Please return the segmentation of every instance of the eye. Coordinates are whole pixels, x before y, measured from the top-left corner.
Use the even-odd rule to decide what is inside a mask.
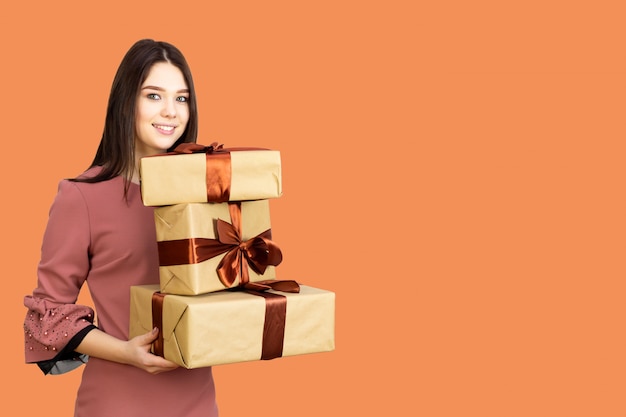
[[[189,98],[185,96],[180,96],[176,98],[177,101],[181,102],[185,103],[183,102],[188,102]]]
[[[147,93],[147,98],[153,100],[159,100],[160,98],[160,96],[158,94],[154,93],[149,93],[148,95]]]

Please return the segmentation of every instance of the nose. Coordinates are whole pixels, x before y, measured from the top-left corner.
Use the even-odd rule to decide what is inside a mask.
[[[163,100],[163,106],[162,110],[161,115],[165,117],[176,117],[177,113],[176,110],[176,106],[174,100]]]

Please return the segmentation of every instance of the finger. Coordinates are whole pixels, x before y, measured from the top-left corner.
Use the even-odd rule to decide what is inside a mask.
[[[143,344],[149,344],[156,340],[158,336],[159,330],[156,326],[151,331],[142,335],[141,336]]]
[[[155,357],[155,363],[154,361],[153,366],[161,368],[170,369],[174,369],[179,367],[179,365],[175,363],[158,356]]]

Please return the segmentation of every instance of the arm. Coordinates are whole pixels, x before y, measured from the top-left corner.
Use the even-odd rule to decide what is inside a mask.
[[[153,355],[150,351],[151,345],[158,335],[158,331],[155,327],[151,332],[136,337],[128,341],[121,340],[107,334],[98,329],[94,329],[89,332],[75,350],[80,353],[99,358],[120,363],[131,365],[153,374],[157,374],[169,370],[176,369],[178,365],[159,356]]]
[[[27,363],[36,363],[44,373],[58,374],[72,370],[87,360],[87,355],[134,366],[155,373],[176,368],[175,364],[150,353],[150,345],[157,335],[148,333],[128,341],[118,339],[105,333],[94,325],[94,311],[89,307],[75,304],[81,288],[89,275],[90,265],[90,230],[88,210],[81,193],[74,184],[64,181],[59,184],[59,191],[50,211],[49,219],[42,245],[42,254],[38,269],[38,285],[31,296],[25,296],[24,303],[29,310],[24,321],[25,353]]]

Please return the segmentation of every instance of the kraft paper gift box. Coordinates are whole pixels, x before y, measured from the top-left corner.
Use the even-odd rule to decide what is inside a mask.
[[[238,286],[246,283],[277,278],[275,268],[282,260],[282,254],[279,247],[271,240],[271,229],[269,200],[221,203],[192,203],[155,207],[154,214],[160,265],[159,269],[161,292],[182,295],[194,295],[217,291]]]
[[[141,195],[144,205],[152,206],[172,205],[182,203],[239,201],[255,200],[281,197],[282,191],[281,166],[280,152],[276,150],[245,148],[222,148],[212,145],[207,147],[195,144],[185,143],[176,148],[178,152],[192,152],[190,153],[169,153],[145,157],[140,160]],[[199,150],[205,152],[195,153]]]
[[[160,329],[159,338],[154,345],[154,353],[187,368],[195,368],[239,362],[273,359],[279,357],[334,351],[335,299],[334,292],[302,285],[299,293],[289,293],[270,290],[263,294],[276,298],[281,302],[282,312],[272,312],[271,307],[272,302],[263,297],[245,292],[229,290],[194,296],[164,295],[158,293],[159,285],[131,286],[130,338],[146,333],[156,326]]]

